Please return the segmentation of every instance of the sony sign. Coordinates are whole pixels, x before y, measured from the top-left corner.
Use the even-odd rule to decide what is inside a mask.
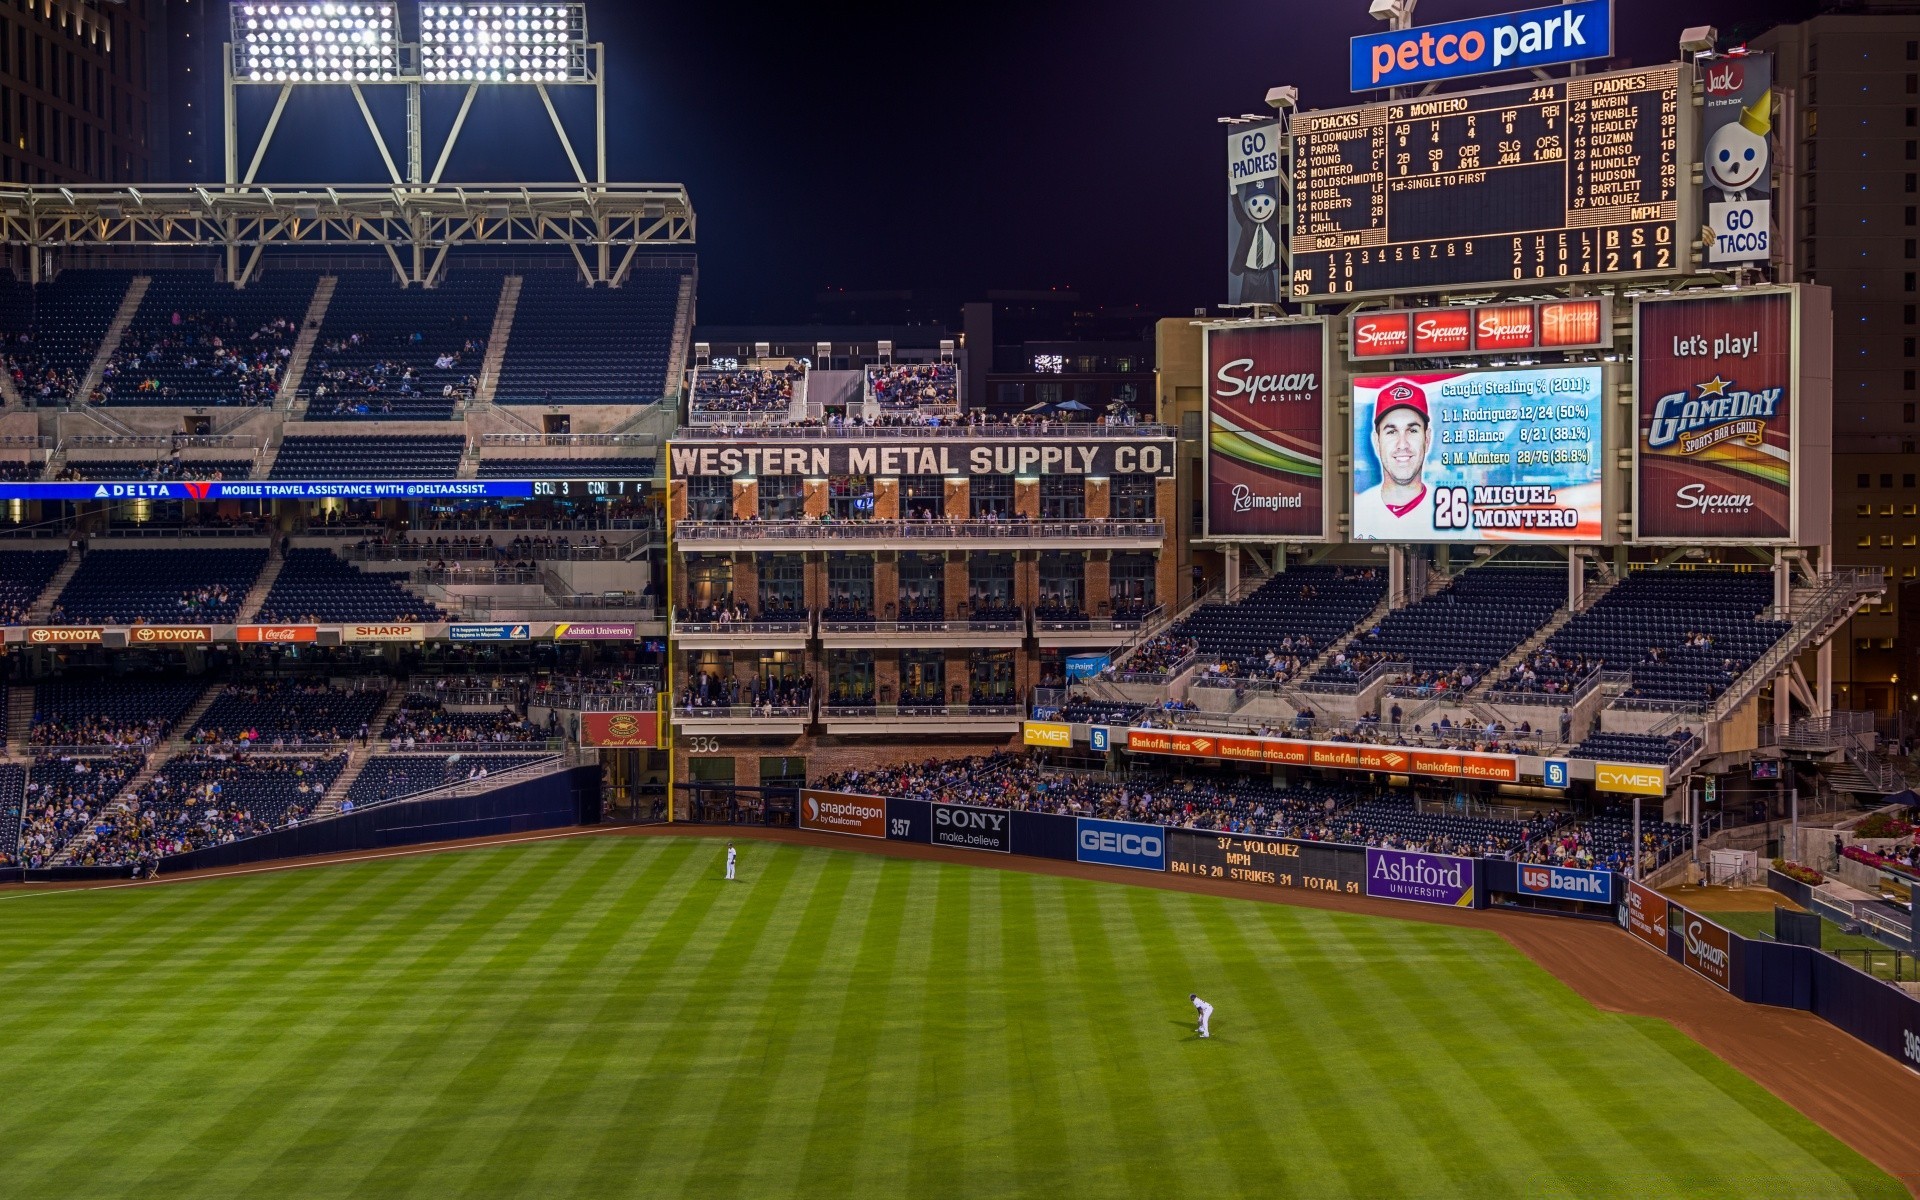
[[[1008,811],[935,802],[930,805],[930,840],[933,844],[1004,853],[1012,853],[1011,817]]]

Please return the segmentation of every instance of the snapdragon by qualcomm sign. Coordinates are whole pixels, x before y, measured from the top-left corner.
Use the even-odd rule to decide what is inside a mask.
[[[1561,867],[1543,864],[1519,864],[1517,870],[1519,891],[1523,894],[1602,904],[1612,904],[1612,877],[1611,872]]]
[[[1373,897],[1459,907],[1472,907],[1474,903],[1475,863],[1473,859],[1419,852],[1370,847],[1366,850],[1366,895]]]
[[[1611,57],[1613,48],[1611,0],[1581,0],[1552,7],[1453,21],[1351,38],[1350,87],[1356,92]]]
[[[1077,858],[1079,862],[1158,871],[1166,870],[1165,832],[1162,826],[1078,817],[1076,835]]]

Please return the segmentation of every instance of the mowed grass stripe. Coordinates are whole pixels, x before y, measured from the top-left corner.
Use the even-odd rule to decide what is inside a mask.
[[[1904,1195],[1886,1176],[1663,1023],[1599,1013],[1490,934],[988,869],[751,844],[742,883],[722,883],[717,842],[589,839],[127,892],[8,909],[0,944],[27,948],[42,967],[29,997],[0,988],[0,1016],[37,1047],[69,1036],[68,1014],[123,1006],[140,1019],[99,1026],[29,1074],[0,1056],[5,1195],[543,1196],[1257,1195]],[[1185,993],[1197,989],[1220,1005],[1216,1041],[1193,1041]],[[81,938],[120,970],[44,970]]]

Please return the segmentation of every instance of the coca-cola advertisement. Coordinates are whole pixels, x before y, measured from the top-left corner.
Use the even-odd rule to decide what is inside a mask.
[[[1671,543],[1788,542],[1793,539],[1793,482],[1798,393],[1795,356],[1797,312],[1794,293],[1788,289],[1765,289],[1747,293],[1641,300],[1636,307],[1637,338],[1636,535],[1639,540]]]
[[[1205,333],[1208,419],[1206,530],[1209,537],[1315,539],[1325,537],[1326,515],[1322,488],[1325,441],[1327,328],[1320,320],[1210,327]]]

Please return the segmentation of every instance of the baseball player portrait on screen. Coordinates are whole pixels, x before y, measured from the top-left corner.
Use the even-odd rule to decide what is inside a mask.
[[[1600,475],[1603,374],[1597,366],[1569,364],[1548,369],[1496,369],[1353,378],[1354,441],[1352,535],[1355,539],[1394,542],[1598,542],[1602,520]]]

